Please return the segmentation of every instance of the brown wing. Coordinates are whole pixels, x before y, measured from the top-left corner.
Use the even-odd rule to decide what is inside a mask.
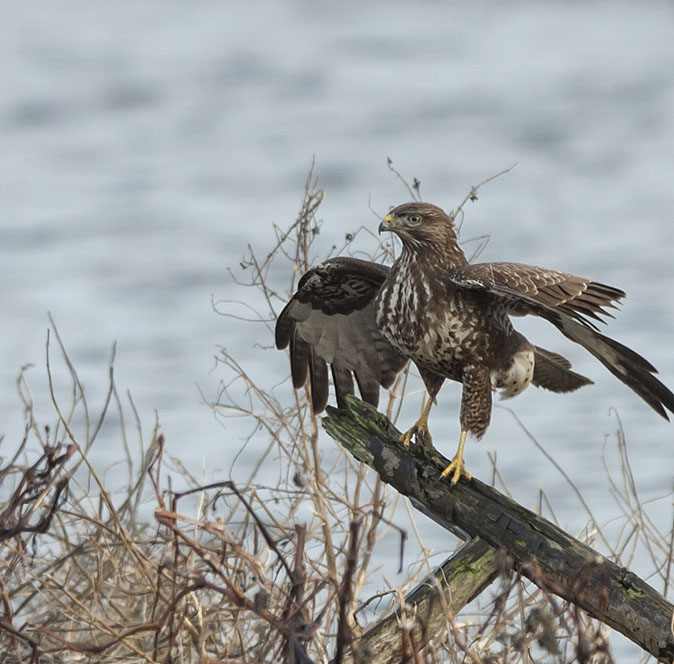
[[[611,315],[603,307],[615,307],[614,303],[626,294],[621,290],[571,275],[535,267],[510,263],[487,263],[462,266],[448,276],[454,288],[480,290],[501,301],[509,313],[538,315],[552,323],[568,338],[582,346],[598,359],[614,375],[634,391],[665,419],[669,419],[665,408],[674,414],[674,394],[654,376],[657,371],[646,359],[624,345],[599,333],[590,319],[601,320],[600,315]]]
[[[278,317],[275,334],[277,348],[282,349],[290,345],[291,372],[294,388],[303,387],[309,375],[313,409],[317,413],[324,409],[328,399],[328,364],[331,368],[338,406],[344,408],[346,395],[354,393],[353,376],[355,376],[362,398],[373,405],[378,405],[380,385],[388,389],[407,361],[382,335],[375,323],[374,300],[390,268],[379,264],[346,257],[338,257],[329,260],[310,270],[300,279],[297,291]]]
[[[592,320],[603,322],[601,316],[614,317],[606,308],[617,309],[616,304],[625,296],[625,292],[619,289],[566,273],[523,264],[501,262],[497,263],[469,264],[464,266],[456,273],[457,280],[464,282],[475,281],[477,285],[498,289],[501,298],[508,301],[510,313],[517,315],[532,313],[529,299],[554,309],[597,330]],[[526,301],[520,296],[526,296]]]

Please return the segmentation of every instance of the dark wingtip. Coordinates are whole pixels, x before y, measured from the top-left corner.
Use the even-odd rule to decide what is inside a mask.
[[[312,410],[316,414],[322,412],[327,405],[329,388],[328,383],[327,365],[323,359],[317,355],[311,350],[310,355],[309,367],[310,377]]]
[[[294,325],[294,321],[288,316],[287,312],[292,300],[284,307],[284,308],[277,318],[275,329],[275,344],[277,349],[281,350],[286,348],[290,341],[292,334]]]
[[[309,356],[310,350],[308,344],[299,339],[291,338],[290,358],[291,362],[291,370],[292,382],[295,389],[303,387],[306,382],[309,369]]]
[[[354,388],[352,375],[350,370],[339,366],[334,363],[331,366],[331,370],[338,408],[342,408],[346,407],[346,396],[354,393]]]
[[[275,331],[275,345],[278,350],[283,350],[288,346],[290,339],[290,330],[282,329],[278,322]]]

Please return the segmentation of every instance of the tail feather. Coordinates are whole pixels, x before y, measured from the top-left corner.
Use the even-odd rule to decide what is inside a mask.
[[[532,382],[535,386],[559,393],[564,393],[574,391],[585,385],[592,384],[591,380],[571,370],[571,364],[567,359],[560,355],[535,346],[534,372]]]
[[[674,394],[660,381],[653,374],[657,373],[656,369],[644,358],[634,351],[614,340],[584,326],[565,317],[555,322],[557,326],[566,337],[581,345],[600,361],[611,373],[629,387],[665,419],[670,420],[666,410],[674,413]]]

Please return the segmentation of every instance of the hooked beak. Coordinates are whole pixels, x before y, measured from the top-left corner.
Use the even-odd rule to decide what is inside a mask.
[[[392,223],[393,219],[391,214],[384,217],[380,224],[378,228],[378,233],[380,234],[384,231],[393,231]]]

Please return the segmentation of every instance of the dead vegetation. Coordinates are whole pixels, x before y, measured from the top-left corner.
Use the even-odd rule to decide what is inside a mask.
[[[157,429],[146,445],[133,403],[117,394],[111,361],[109,391],[97,415],[54,329],[47,356],[61,355],[72,386],[66,404],[55,393],[50,362],[47,367],[53,410],[51,428],[38,421],[30,389],[22,373],[19,383],[26,424],[23,438],[13,458],[2,458],[0,472],[0,659],[4,662],[165,662],[290,663],[371,661],[366,650],[349,650],[364,628],[394,608],[402,608],[399,639],[406,639],[405,596],[434,567],[414,525],[412,509],[364,466],[341,453],[324,462],[323,446],[335,444],[324,437],[303,393],[257,381],[224,347],[217,357],[223,377],[220,393],[209,405],[221,418],[242,417],[251,423],[247,444],[258,460],[247,477],[201,486],[186,473],[183,491],[173,490],[165,459],[166,441]],[[499,582],[458,615],[448,610],[443,630],[406,643],[404,662],[613,662],[607,628],[513,572],[503,560]],[[242,288],[250,317],[272,331],[274,317],[298,278],[313,262],[312,243],[321,230],[317,212],[323,195],[310,174],[298,218],[287,228],[275,227],[276,244],[263,258],[252,248],[234,275]],[[583,539],[600,544],[606,554],[629,565],[639,551],[651,557],[652,584],[666,595],[672,584],[673,532],[661,533],[638,498],[622,439],[623,476],[613,482],[622,525],[612,545],[589,514]],[[109,490],[91,451],[105,421],[113,419],[127,460],[130,481],[124,494]],[[382,408],[395,420],[406,387],[404,377]],[[281,286],[273,275],[292,274],[291,284]],[[342,252],[357,233],[351,233],[334,252]],[[218,311],[228,314],[228,303],[216,303]],[[388,250],[379,246],[377,258]]]

